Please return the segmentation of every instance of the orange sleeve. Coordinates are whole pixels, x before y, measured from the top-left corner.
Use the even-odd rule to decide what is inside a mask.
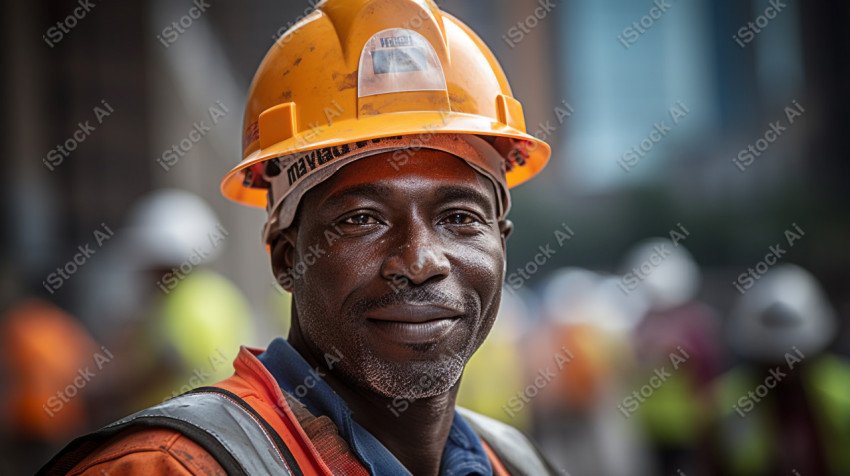
[[[117,435],[74,467],[68,474],[74,476],[87,476],[151,474],[222,476],[226,475],[225,471],[209,453],[193,441],[174,430],[162,429],[129,430]]]

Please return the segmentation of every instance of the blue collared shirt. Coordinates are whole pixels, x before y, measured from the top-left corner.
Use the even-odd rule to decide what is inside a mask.
[[[354,420],[347,405],[289,343],[282,338],[276,338],[259,358],[283,390],[299,400],[314,416],[328,416],[338,428],[340,436],[346,440],[353,452],[373,475],[407,475],[411,474],[383,444]],[[493,475],[492,467],[478,437],[468,424],[456,411],[442,456],[440,475],[446,476]]]

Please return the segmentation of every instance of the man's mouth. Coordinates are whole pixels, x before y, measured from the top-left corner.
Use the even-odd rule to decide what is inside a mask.
[[[427,304],[396,304],[382,307],[368,312],[365,316],[369,325],[377,332],[389,340],[404,344],[426,344],[435,342],[447,335],[462,316],[462,311],[441,305]]]

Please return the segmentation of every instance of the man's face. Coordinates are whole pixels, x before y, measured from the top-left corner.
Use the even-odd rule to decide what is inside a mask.
[[[458,158],[443,152],[422,149],[399,167],[388,153],[361,159],[337,172],[332,178],[306,193],[301,204],[298,222],[275,244],[272,257],[276,275],[289,274],[282,280],[293,293],[300,328],[314,357],[323,362],[325,354],[344,356],[332,369],[348,383],[389,396],[416,399],[445,393],[457,382],[467,361],[484,340],[496,317],[504,275],[505,239],[510,230],[509,222],[497,222],[496,197],[492,183]]]

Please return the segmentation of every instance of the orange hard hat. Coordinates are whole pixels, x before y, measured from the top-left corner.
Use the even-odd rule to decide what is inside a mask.
[[[269,182],[263,178],[266,165],[274,158],[276,166],[295,160],[309,152],[381,138],[418,136],[425,134],[475,135],[488,141],[502,158],[506,184],[511,188],[528,180],[543,168],[551,155],[549,145],[527,133],[521,103],[514,98],[502,68],[482,40],[460,21],[440,10],[432,0],[325,0],[287,31],[272,47],[257,70],[248,95],[243,124],[243,160],[222,179],[221,190],[226,197],[242,204],[269,208]]]

